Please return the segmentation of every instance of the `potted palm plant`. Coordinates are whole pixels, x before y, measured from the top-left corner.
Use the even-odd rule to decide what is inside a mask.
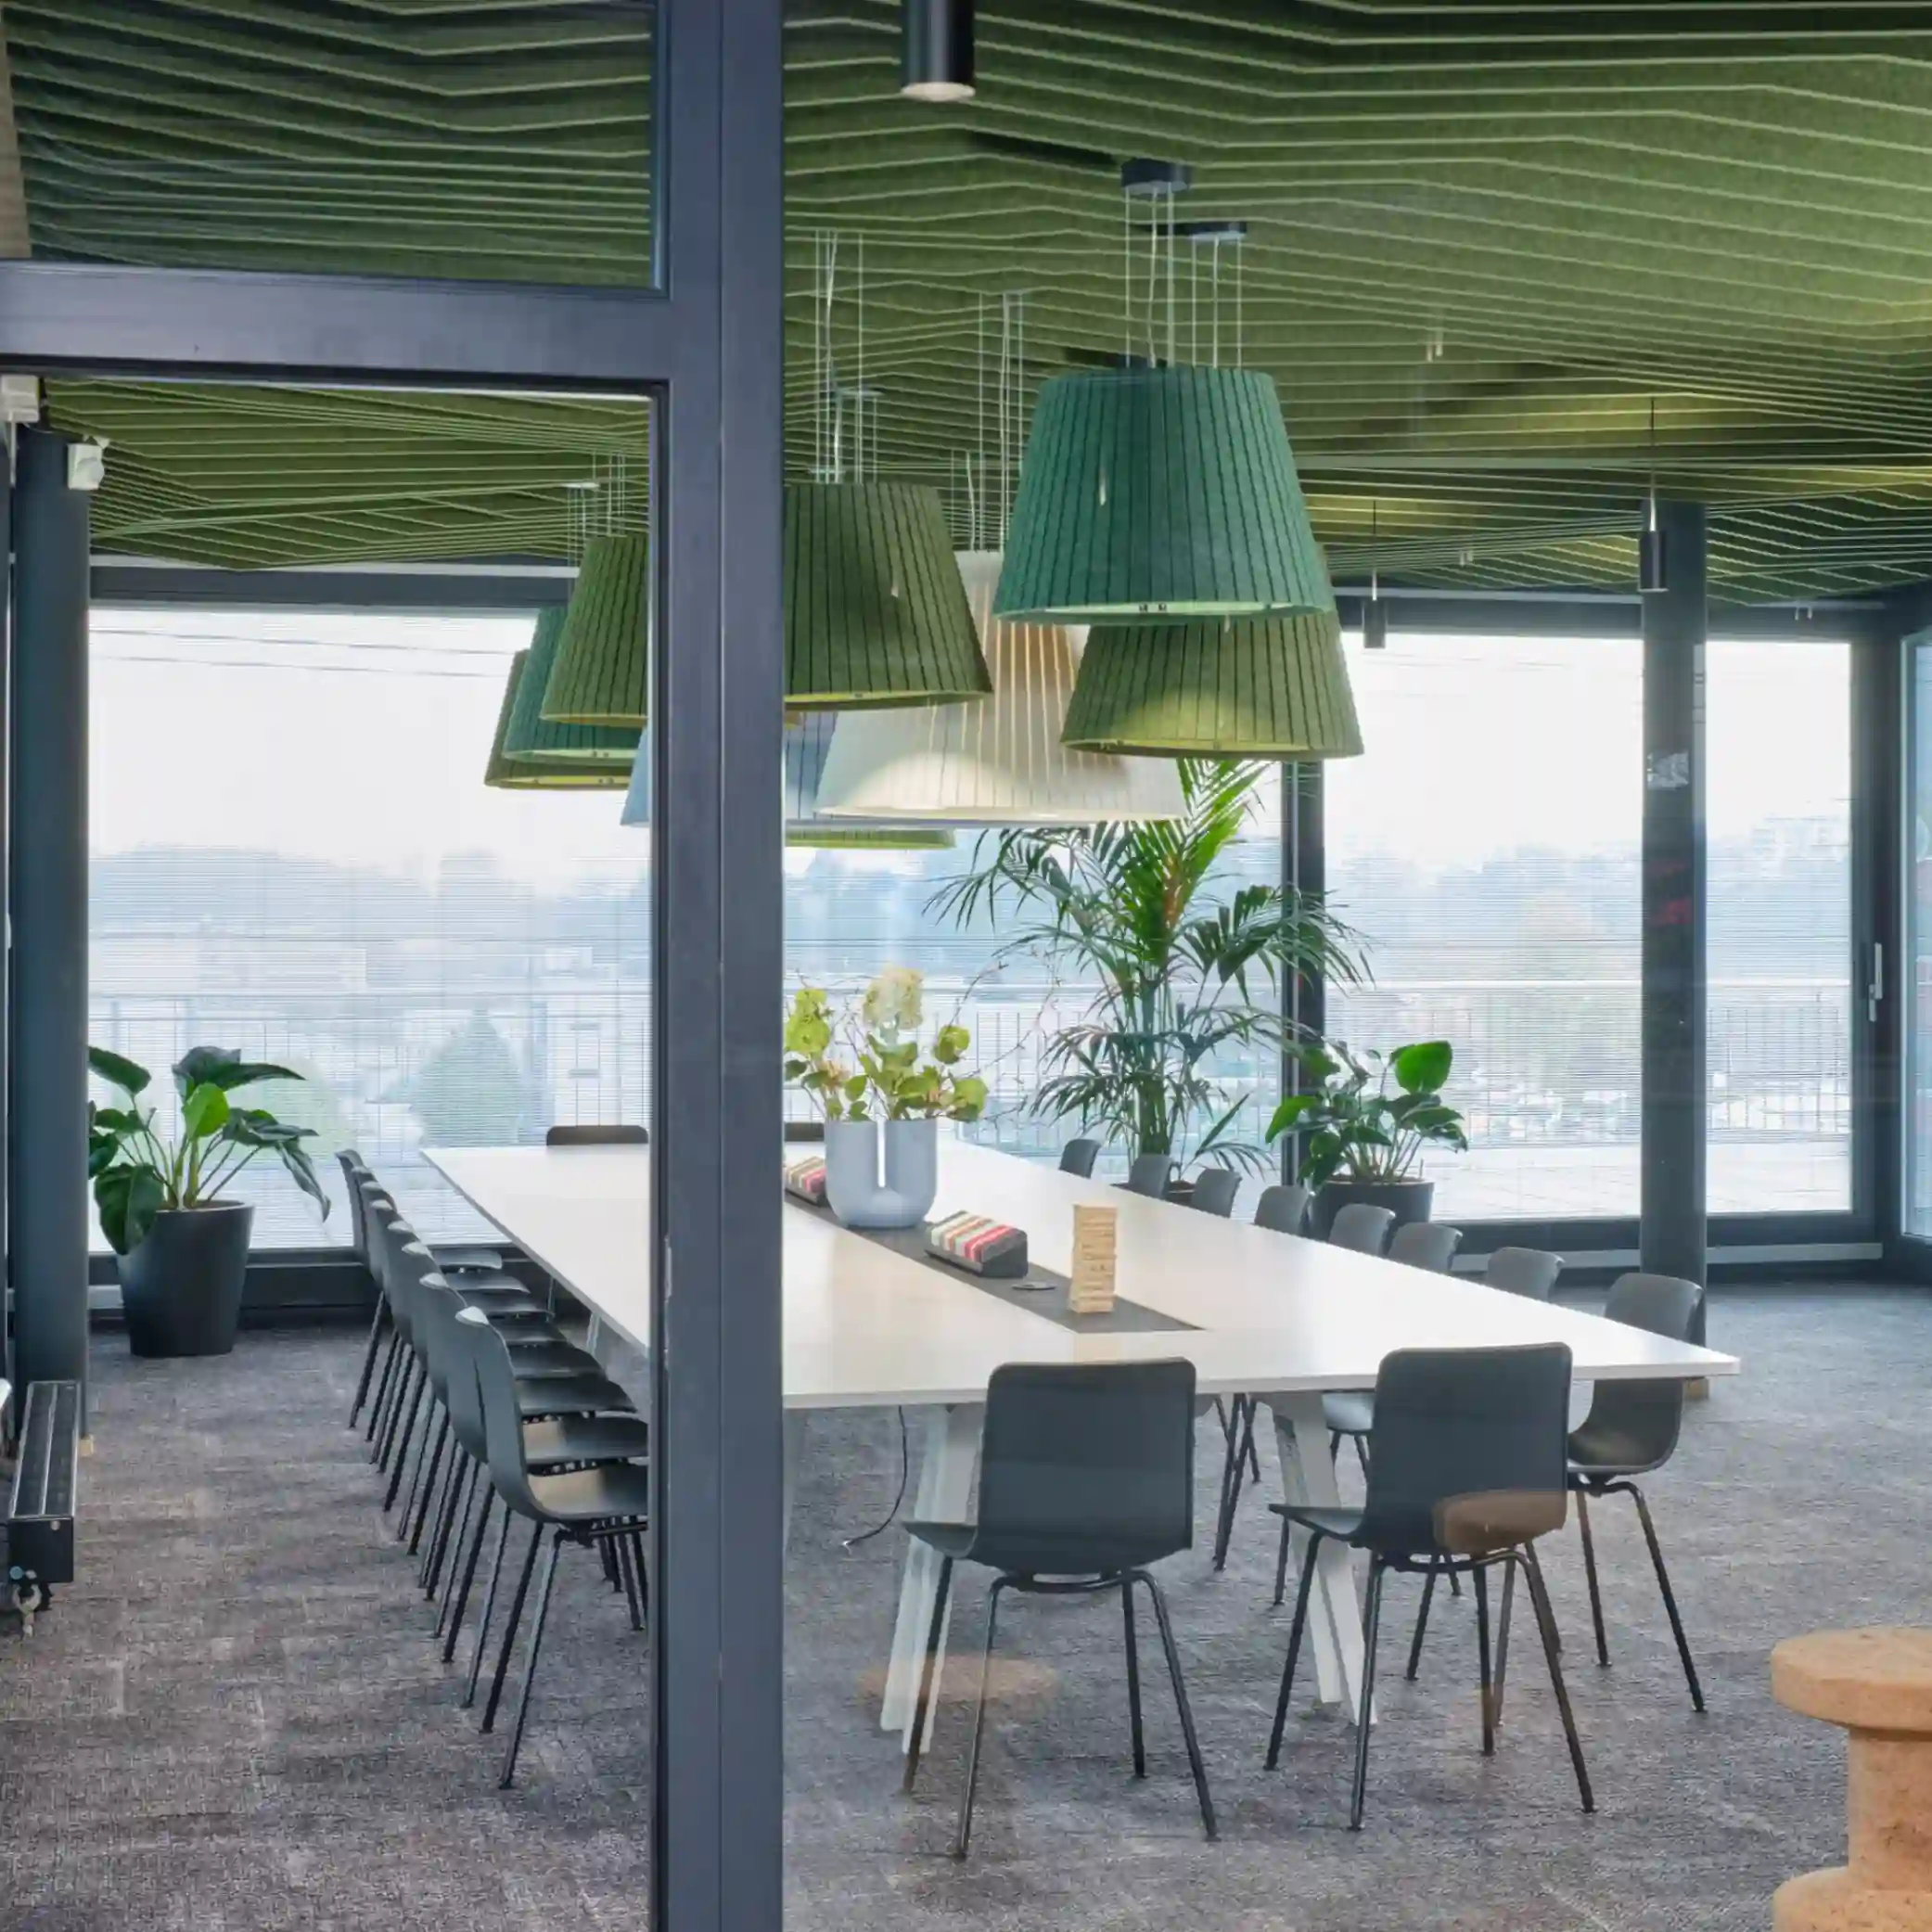
[[[282,1066],[244,1061],[236,1051],[202,1046],[191,1049],[173,1069],[180,1107],[180,1132],[172,1137],[157,1127],[157,1109],[141,1103],[152,1077],[147,1068],[118,1054],[90,1046],[89,1070],[119,1093],[124,1106],[89,1106],[89,1172],[103,1232],[115,1253],[131,1349],[140,1356],[227,1353],[235,1344],[249,1251],[253,1207],[224,1198],[220,1191],[261,1154],[273,1155],[326,1217],[328,1204],[302,1143],[314,1130],[283,1123],[263,1108],[241,1107],[230,1096],[253,1082],[301,1078]]]
[[[963,926],[982,915],[1013,935],[994,956],[998,963],[1026,953],[1044,960],[1058,979],[1098,982],[1081,1019],[1050,1037],[1033,1110],[1098,1132],[1132,1152],[1207,1157],[1253,1170],[1266,1158],[1259,1145],[1239,1140],[1235,1123],[1249,1095],[1220,1069],[1235,1054],[1272,1068],[1299,1030],[1283,1010],[1282,988],[1297,976],[1321,974],[1335,984],[1359,982],[1352,934],[1312,896],[1268,884],[1219,891],[1216,869],[1247,825],[1265,766],[1247,761],[1179,761],[1185,812],[1181,819],[1052,830],[1019,829],[982,838],[973,871],[941,888],[933,905]]]
[[[1267,1131],[1271,1142],[1288,1132],[1299,1136],[1298,1179],[1311,1189],[1311,1230],[1324,1237],[1337,1209],[1350,1202],[1360,1201],[1389,1209],[1400,1224],[1430,1219],[1434,1184],[1416,1171],[1426,1147],[1467,1148],[1463,1115],[1439,1097],[1452,1067],[1452,1046],[1441,1040],[1359,1055],[1343,1043],[1302,1043],[1294,1049],[1305,1085],[1279,1104]]]

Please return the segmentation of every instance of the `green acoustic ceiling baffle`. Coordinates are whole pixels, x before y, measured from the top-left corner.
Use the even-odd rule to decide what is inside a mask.
[[[1359,756],[1363,744],[1334,614],[1305,613],[1284,618],[1209,621],[1186,624],[1098,627],[1091,629],[1062,731],[1062,744],[1085,751],[1158,756],[1236,756],[1294,761]]]
[[[631,776],[625,764],[609,761],[515,762],[506,753],[505,745],[522,679],[531,653],[527,650],[513,659],[486,766],[484,784],[492,788],[573,790],[626,789]]]
[[[639,727],[611,727],[550,722],[542,715],[542,700],[553,679],[567,612],[560,608],[540,613],[523,676],[519,676],[505,747],[505,754],[514,764],[606,762],[628,773],[637,751],[641,734]]]
[[[1333,610],[1333,593],[1313,535],[1272,377],[1251,369],[1186,365],[1082,371],[1056,377],[1041,390],[1008,533],[995,610],[1001,619],[1068,623],[1120,621],[1182,622],[1196,618]]]
[[[542,700],[542,716],[548,722],[638,729],[646,722],[649,674],[648,540],[640,534],[593,537],[586,549],[557,646],[557,659]]]
[[[786,704],[794,710],[928,705],[967,701],[990,694],[992,684],[960,574],[953,559],[938,493],[929,487],[870,481],[789,484],[785,498]]]

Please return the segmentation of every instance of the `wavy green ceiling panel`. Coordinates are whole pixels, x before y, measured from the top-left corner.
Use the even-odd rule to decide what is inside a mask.
[[[978,97],[940,109],[898,96],[899,0],[789,0],[787,26],[789,472],[809,476],[814,456],[813,235],[865,246],[865,383],[877,390],[880,475],[940,487],[964,541],[963,458],[997,443],[979,376],[994,368],[1001,295],[1025,292],[1023,390],[1122,350],[1120,158],[1148,154],[1194,165],[1182,218],[1247,221],[1237,297],[1240,355],[1275,377],[1314,526],[1338,578],[1482,587],[1631,586],[1643,499],[1651,482],[1711,505],[1713,585],[1730,598],[1823,596],[1932,576],[1932,8],[1855,0],[1815,6],[1647,0],[1584,6],[1377,0],[979,0]],[[6,0],[4,18],[32,244],[40,256],[637,282],[645,265],[649,9],[609,0]],[[286,559],[549,550],[538,498],[583,450],[582,422],[528,418],[541,432],[493,464],[465,437],[384,440],[360,397],[333,452],[244,435],[234,462],[145,429],[123,440],[101,507],[115,545],[266,562],[287,534]],[[1203,261],[1180,264],[1182,352],[1212,343]],[[835,322],[841,375],[854,373],[857,312],[844,274]],[[1222,249],[1222,351],[1236,347],[1234,263]],[[246,493],[284,490],[299,501],[249,514]],[[362,491],[359,438],[382,454]]]

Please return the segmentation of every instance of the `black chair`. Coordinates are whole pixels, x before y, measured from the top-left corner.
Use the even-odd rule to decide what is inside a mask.
[[[1241,1184],[1240,1175],[1225,1166],[1211,1166],[1203,1169],[1196,1175],[1191,1204],[1197,1210],[1222,1218],[1230,1218]]]
[[[584,1125],[554,1125],[546,1131],[544,1145],[549,1147],[599,1145],[643,1145],[648,1144],[648,1132],[643,1126],[632,1124],[588,1124]]]
[[[1681,1429],[1685,1391],[1683,1380],[1598,1381],[1588,1414],[1568,1439],[1569,1484],[1576,1495],[1599,1665],[1609,1665],[1607,1647],[1588,1501],[1626,1492],[1635,1504],[1695,1709],[1703,1714],[1706,1703],[1646,1499],[1634,1478],[1661,1467],[1674,1453]],[[1678,1341],[1688,1341],[1694,1334],[1704,1293],[1693,1281],[1634,1271],[1619,1277],[1609,1292],[1604,1312],[1606,1319]]]
[[[557,1562],[565,1541],[594,1547],[616,1542],[642,1579],[646,1563],[642,1537],[648,1525],[649,1472],[642,1462],[602,1463],[560,1473],[541,1473],[531,1469],[525,1448],[521,1402],[510,1350],[501,1335],[485,1325],[470,1324],[492,1483],[505,1506],[505,1542],[512,1514],[532,1523],[531,1539],[513,1599],[482,1721],[484,1732],[493,1728],[540,1548],[548,1538],[549,1550],[539,1589],[521,1686],[498,1782],[505,1789],[512,1784],[533,1689]],[[488,1639],[488,1604],[479,1631],[479,1645]],[[640,1620],[633,1599],[633,1622]]]
[[[1077,1138],[1065,1144],[1061,1151],[1058,1165],[1059,1171],[1090,1179],[1102,1148],[1100,1141],[1090,1138]]]
[[[1298,1184],[1275,1184],[1264,1188],[1257,1203],[1254,1220],[1256,1225],[1280,1233],[1300,1235],[1305,1222],[1309,1201],[1309,1188]]]
[[[978,1523],[908,1522],[907,1532],[939,1552],[941,1561],[904,1772],[904,1789],[915,1785],[954,1564],[966,1561],[992,1568],[980,1679],[953,1855],[965,1857],[970,1836],[991,1656],[1000,1597],[1004,1591],[1056,1595],[1120,1590],[1122,1602],[1134,1775],[1146,1774],[1132,1586],[1143,1583],[1152,1602],[1170,1671],[1206,1835],[1217,1836],[1216,1821],[1164,1597],[1146,1566],[1192,1546],[1195,1370],[1186,1362],[1158,1361],[1129,1364],[1005,1364],[990,1378],[982,1442]]]
[[[1128,1179],[1123,1184],[1128,1191],[1154,1198],[1165,1198],[1172,1177],[1174,1159],[1168,1154],[1147,1153],[1135,1156],[1131,1163]]]
[[[1530,1299],[1549,1300],[1564,1264],[1562,1257],[1544,1251],[1514,1246],[1499,1247],[1489,1256],[1483,1279],[1484,1286]]]
[[[1350,1202],[1339,1208],[1331,1220],[1326,1238],[1331,1245],[1379,1257],[1385,1254],[1395,1216],[1388,1209],[1363,1202]]]
[[[1448,1273],[1463,1237],[1462,1230],[1441,1223],[1420,1222],[1400,1225],[1390,1237],[1385,1258],[1423,1271],[1439,1273]]]
[[[1350,1824],[1360,1830],[1364,1803],[1376,1649],[1387,1572],[1471,1575],[1477,1600],[1483,1752],[1492,1752],[1503,1657],[1491,1682],[1488,1606],[1488,1572],[1500,1563],[1505,1571],[1503,1629],[1506,1639],[1509,1592],[1517,1564],[1524,1568],[1584,1811],[1593,1810],[1593,1798],[1560,1665],[1558,1639],[1535,1548],[1536,1538],[1562,1528],[1567,1514],[1567,1465],[1564,1449],[1572,1361],[1567,1346],[1398,1351],[1383,1360],[1375,1385],[1375,1423],[1366,1499],[1362,1508],[1296,1504],[1272,1506],[1307,1534],[1289,1642],[1266,1759],[1270,1770],[1277,1766],[1320,1542],[1328,1538],[1368,1552],[1370,1562],[1363,1621],[1364,1643]]]
[[[825,1137],[824,1120],[786,1120],[783,1124],[783,1140],[786,1145],[807,1144],[824,1144]]]

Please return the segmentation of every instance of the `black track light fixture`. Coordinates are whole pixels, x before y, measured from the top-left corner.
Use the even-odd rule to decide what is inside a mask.
[[[902,95],[928,103],[954,103],[973,98],[975,92],[974,0],[902,0]]]

